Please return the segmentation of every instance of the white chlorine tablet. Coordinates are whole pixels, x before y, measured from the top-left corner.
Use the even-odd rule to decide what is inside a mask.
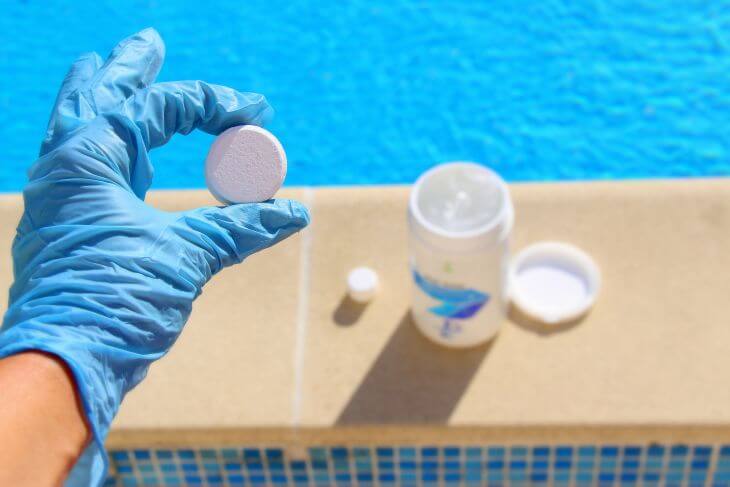
[[[364,303],[369,302],[376,294],[378,286],[378,278],[377,274],[373,269],[366,267],[359,267],[350,271],[347,277],[348,291],[350,298],[357,302]]]
[[[218,136],[213,143],[206,158],[205,171],[207,185],[211,193],[224,204],[261,202],[271,199],[282,185],[286,175],[287,163],[285,152],[280,142],[270,132],[257,126],[245,125],[230,128]]]

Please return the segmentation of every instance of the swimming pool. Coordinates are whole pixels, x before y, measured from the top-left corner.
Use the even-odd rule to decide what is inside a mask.
[[[105,55],[118,40],[148,25],[158,28],[167,44],[167,60],[161,80],[198,78],[266,94],[278,113],[270,129],[280,137],[290,157],[289,185],[381,184],[412,182],[427,167],[446,160],[472,159],[492,166],[509,180],[561,180],[730,175],[730,146],[726,124],[730,102],[729,10],[727,0],[702,4],[677,1],[523,2],[416,1],[358,0],[349,3],[257,0],[244,2],[196,1],[157,2],[152,0],[127,2],[54,0],[47,2],[4,2],[0,25],[0,135],[4,151],[0,174],[0,191],[19,191],[25,182],[25,170],[35,157],[55,93],[67,67],[80,52],[94,49]],[[155,153],[157,189],[203,187],[202,162],[212,137],[194,133]]]

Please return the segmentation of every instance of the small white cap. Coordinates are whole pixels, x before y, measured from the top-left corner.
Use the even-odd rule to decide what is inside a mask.
[[[350,298],[356,302],[365,303],[371,300],[377,292],[378,284],[378,277],[376,273],[373,269],[366,267],[359,267],[350,271],[347,277],[348,291]]]
[[[258,126],[245,125],[230,128],[218,136],[214,141],[207,156],[205,166],[206,183],[211,193],[224,204],[261,202],[271,199],[283,184],[287,169],[287,161],[283,147],[273,134]]]
[[[529,246],[517,254],[510,265],[509,280],[509,293],[513,304],[528,316],[547,324],[556,324],[576,319],[588,311],[594,303],[600,288],[600,270],[590,256],[573,245],[556,242],[541,242]]]

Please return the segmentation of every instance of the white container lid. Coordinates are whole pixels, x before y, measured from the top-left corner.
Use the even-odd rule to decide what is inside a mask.
[[[214,140],[206,159],[205,169],[206,183],[211,193],[224,204],[261,202],[271,199],[283,184],[287,170],[287,160],[283,147],[275,136],[261,127],[250,125],[231,127]]]
[[[508,187],[498,174],[484,166],[471,162],[452,162],[438,165],[422,174],[413,186],[409,201],[409,223],[413,235],[425,243],[437,249],[455,252],[468,252],[504,241],[508,237],[512,227],[514,213]]]
[[[378,286],[378,278],[377,274],[373,269],[366,267],[357,267],[349,272],[347,277],[348,293],[351,299],[360,303],[365,303],[370,301],[376,294]]]
[[[508,281],[510,298],[515,306],[528,316],[546,324],[558,324],[578,318],[587,312],[593,305],[599,292],[601,281],[600,270],[590,256],[573,245],[557,242],[540,242],[529,246],[517,254],[511,262]]]

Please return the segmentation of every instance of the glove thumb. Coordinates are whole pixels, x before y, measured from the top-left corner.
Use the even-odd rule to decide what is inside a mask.
[[[306,227],[310,221],[309,212],[302,204],[292,200],[279,199],[261,203],[239,204],[223,207],[207,207],[194,210],[185,215],[188,226],[201,235],[196,244],[207,252],[213,273],[224,267],[240,262],[250,255],[273,245]]]

